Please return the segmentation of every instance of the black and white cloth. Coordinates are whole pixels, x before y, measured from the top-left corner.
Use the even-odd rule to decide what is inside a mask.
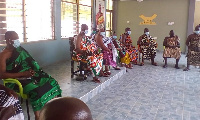
[[[15,112],[16,114],[7,120],[24,120],[24,117],[22,109],[20,103],[18,99],[15,99],[12,95],[11,97],[9,96],[8,95],[4,90],[0,90],[0,106],[3,107],[7,107],[11,105],[14,105],[12,106],[17,107],[17,110]]]

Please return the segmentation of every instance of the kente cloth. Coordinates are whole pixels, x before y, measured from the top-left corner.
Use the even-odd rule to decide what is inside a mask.
[[[112,67],[116,67],[117,65],[113,58],[117,56],[114,54],[113,53],[115,49],[115,48],[112,42],[112,38],[107,37],[103,37],[103,41],[105,46],[109,49],[110,49],[111,52],[105,51],[107,50],[102,50],[103,56],[103,65],[111,65]]]
[[[130,56],[127,52],[123,53],[124,55],[125,53],[124,57],[123,57],[120,59],[121,63],[125,63],[126,65],[130,64],[131,61]]]
[[[92,56],[89,56],[81,54],[77,54],[77,53],[74,49],[73,53],[72,58],[78,61],[81,61],[87,63],[89,68],[92,70],[93,77],[99,75],[101,69],[103,65],[103,55],[97,46],[95,42],[94,42],[90,39],[87,37],[83,37],[82,41],[81,42],[80,49],[86,51],[88,53],[92,53]]]
[[[165,46],[163,54],[163,57],[170,58],[180,59],[181,55],[181,51],[179,47],[172,48]],[[176,36],[172,37],[166,37],[165,40],[167,44],[167,45],[171,46],[175,46],[180,45],[179,38]]]
[[[143,36],[142,37],[142,38],[140,42],[140,47],[143,57],[144,61],[146,59],[147,60],[151,59],[152,56],[154,56],[155,58],[156,54],[157,42],[154,40],[152,36],[148,35],[149,36],[145,35]],[[149,43],[148,44],[148,45],[145,44]]]
[[[6,71],[9,73],[15,73],[27,71],[31,69],[35,71],[35,74],[29,79],[20,81],[23,87],[24,93],[25,94],[27,94],[33,109],[33,111],[36,111],[41,110],[42,107],[50,100],[58,96],[59,98],[61,95],[62,90],[61,90],[59,85],[57,81],[49,75],[42,70],[38,64],[24,48],[20,46],[20,47],[17,48],[13,50],[12,56],[6,62]],[[16,88],[18,88],[16,84],[9,83],[5,85],[12,89],[16,90]]]
[[[15,115],[14,115],[7,120],[24,120],[24,116],[23,113],[19,100],[13,97],[14,96],[9,96],[4,90],[0,90],[0,107],[8,107],[12,105],[16,108],[17,108],[15,111]]]
[[[125,45],[123,45],[126,53],[124,54],[128,53],[129,55],[128,56],[130,57],[130,61],[130,62],[137,61],[138,57],[138,51],[135,47],[135,46],[132,45],[132,40],[130,36],[131,35],[127,35],[124,33],[125,37],[126,36],[125,41]],[[122,62],[123,61],[125,60],[129,61],[128,59],[127,59],[127,55],[123,56],[126,57],[126,58],[122,59],[123,60],[120,62],[124,63]]]
[[[200,35],[196,35],[196,34],[190,39],[189,43],[187,57],[187,61],[189,65],[200,66]]]

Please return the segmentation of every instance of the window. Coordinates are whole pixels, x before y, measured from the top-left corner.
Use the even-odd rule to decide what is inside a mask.
[[[112,19],[113,15],[112,17],[113,13],[113,0],[107,0],[106,3],[106,36],[108,36],[108,37],[112,35],[112,28],[113,26],[112,27],[113,20]]]
[[[77,34],[80,32],[80,28],[81,24],[87,24],[88,26],[89,31],[88,36],[91,32],[91,23],[92,19],[91,12],[91,0],[62,0],[61,7],[61,38],[67,38]]]
[[[16,31],[18,34],[21,42],[26,42],[42,40],[54,39],[54,26],[53,7],[53,0],[26,0],[28,1],[22,0],[0,0],[0,5],[2,6],[0,9],[0,40],[5,40],[4,35],[6,31]]]
[[[113,0],[106,0],[106,9],[109,10],[113,10]]]

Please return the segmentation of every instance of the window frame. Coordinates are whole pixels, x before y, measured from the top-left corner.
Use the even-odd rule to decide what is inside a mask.
[[[81,31],[79,30],[80,26],[79,24],[80,24],[79,20],[80,22],[79,18],[80,14],[79,16],[80,12],[79,11],[80,6],[84,6],[92,8],[91,9],[91,25],[90,27],[89,25],[87,26],[92,28],[91,29],[93,28],[91,26],[92,26],[92,20],[93,16],[92,12],[93,14],[92,10],[93,4],[93,0],[91,0],[91,6],[89,5],[81,4],[80,5],[79,0],[76,0],[76,2],[70,2],[67,0],[61,0],[61,5],[62,3],[62,2],[69,3],[76,5],[77,10],[76,17],[77,19],[76,24],[76,35],[77,34]],[[61,40],[62,39],[67,39],[72,36],[75,35],[75,34],[74,34],[64,37],[63,38],[61,34]],[[61,29],[62,27],[62,20],[61,22]],[[61,10],[62,12],[62,7]],[[62,29],[61,30],[62,32]]]
[[[26,8],[26,0],[20,0],[22,1],[18,3],[21,3],[22,8],[21,9],[21,14],[22,12],[21,16],[22,28],[21,27],[22,31],[22,38],[19,38],[24,41],[20,42],[24,44],[25,43],[39,42],[42,41],[50,41],[55,40],[55,11],[54,13],[55,5],[55,1],[53,0],[49,0],[50,4],[50,11],[49,11],[51,16],[49,16],[50,18],[50,24],[51,32],[49,33],[52,33],[48,35],[52,37],[50,37],[45,39],[40,39],[33,41],[28,41],[27,34],[27,24],[26,15],[27,17]],[[0,3],[4,3],[7,4],[5,5],[10,4],[6,2],[6,0],[5,1],[3,0],[1,1],[0,2]],[[4,42],[0,43],[1,46],[5,45],[4,44]],[[3,40],[2,38],[1,42],[2,40],[4,41],[6,40]],[[8,31],[8,29],[5,30]],[[0,28],[3,29],[5,28]],[[7,26],[6,27],[7,29]],[[31,39],[31,36],[30,37]]]

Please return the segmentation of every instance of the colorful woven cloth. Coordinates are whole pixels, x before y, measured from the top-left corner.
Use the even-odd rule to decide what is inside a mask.
[[[165,46],[164,52],[163,53],[163,57],[170,58],[180,59],[181,55],[181,51],[179,47],[172,48],[168,47]],[[171,46],[175,46],[180,45],[179,38],[176,36],[172,37],[166,37],[165,40],[167,44],[167,45]]]
[[[35,72],[34,76],[29,79],[21,81],[23,88],[25,94],[28,94],[33,110],[33,111],[37,111],[41,109],[48,101],[56,97],[57,96],[61,96],[61,92],[62,92],[58,83],[56,80],[42,70],[38,64],[25,49],[20,46],[13,51],[12,56],[12,57],[7,60],[6,65],[6,71],[9,73],[15,73],[27,71],[30,69],[34,70]],[[13,84],[10,83],[5,85],[10,88],[15,90],[15,86],[17,85]]]

